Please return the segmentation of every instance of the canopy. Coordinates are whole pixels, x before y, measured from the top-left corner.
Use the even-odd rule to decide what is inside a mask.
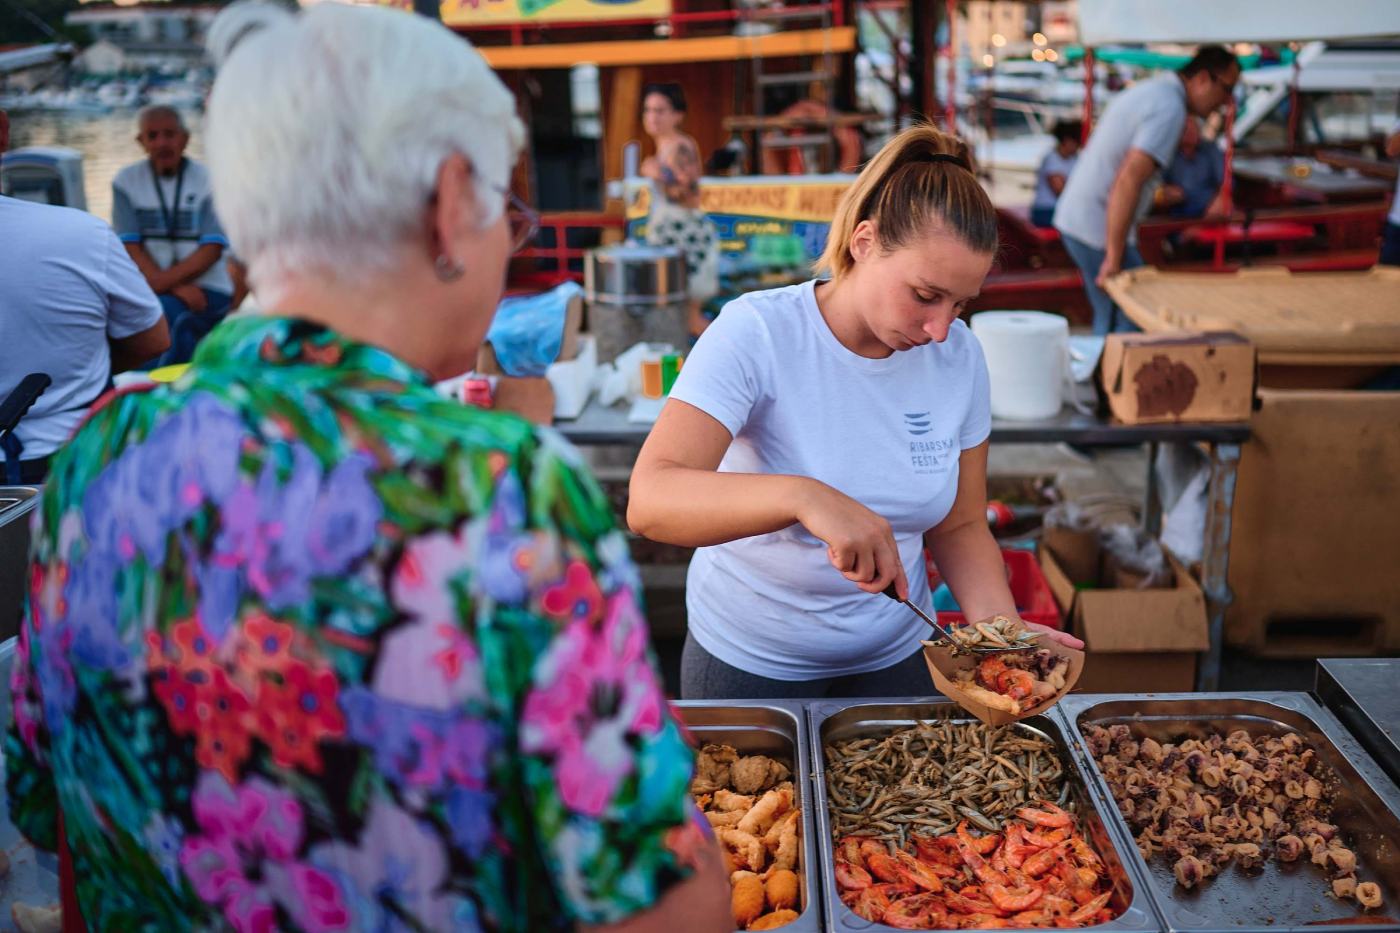
[[[1186,43],[1273,42],[1300,40],[1357,38],[1400,35],[1400,2],[1367,0],[1232,0],[1228,3],[1208,0],[1079,0],[1079,25],[1081,42],[1090,47],[1111,43],[1180,42]]]
[[[1143,48],[1111,46],[1094,49],[1095,61],[1102,63],[1116,63],[1157,70],[1177,70],[1190,60],[1191,54],[1166,52]],[[1060,51],[1061,58],[1069,63],[1075,63],[1084,57],[1084,46],[1070,45]],[[1260,59],[1258,52],[1240,58],[1241,67],[1247,69],[1257,66]],[[1285,48],[1281,54],[1282,61],[1291,62],[1293,53]]]

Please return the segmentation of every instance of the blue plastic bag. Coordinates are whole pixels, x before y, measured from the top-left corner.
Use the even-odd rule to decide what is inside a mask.
[[[582,293],[582,288],[575,282],[566,282],[549,291],[536,295],[505,298],[501,302],[486,338],[491,345],[502,370],[506,375],[519,377],[542,376],[549,365],[556,361],[560,351],[568,306],[571,300]]]

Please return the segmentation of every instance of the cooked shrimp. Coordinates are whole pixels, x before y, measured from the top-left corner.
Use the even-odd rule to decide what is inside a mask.
[[[861,891],[873,885],[873,879],[867,870],[838,856],[835,860],[835,874],[838,886],[843,891]]]
[[[772,789],[764,795],[748,812],[738,826],[741,831],[760,836],[766,833],[774,821],[792,806],[792,793]]]
[[[1049,827],[1065,827],[1071,825],[1072,819],[1071,815],[1056,805],[1047,801],[1042,801],[1039,808],[1028,807],[1017,810],[1016,815],[1027,822],[1037,825]]]
[[[721,828],[716,833],[721,843],[732,853],[739,864],[753,871],[763,870],[765,851],[761,840],[749,833],[737,829]]]
[[[1027,910],[1043,897],[1044,889],[1036,884],[1013,888],[998,884],[987,884],[984,889],[988,897],[999,910],[1011,913]]]
[[[714,794],[713,801],[716,808],[722,811],[748,811],[754,806],[756,799],[753,795],[742,795],[731,792],[725,789],[719,789]]]

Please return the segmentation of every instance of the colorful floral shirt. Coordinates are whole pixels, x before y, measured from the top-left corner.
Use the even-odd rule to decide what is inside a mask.
[[[93,929],[375,930],[552,929],[620,919],[647,907],[690,870],[673,854],[682,834],[700,832],[686,792],[694,760],[665,701],[638,603],[639,579],[604,496],[557,433],[438,397],[423,375],[386,353],[292,319],[234,317],[210,334],[179,384],[117,398],[100,410],[56,459],[35,528],[30,598],[11,683],[15,720],[4,745],[12,820],[38,846],[54,849],[60,810],[84,916]]]

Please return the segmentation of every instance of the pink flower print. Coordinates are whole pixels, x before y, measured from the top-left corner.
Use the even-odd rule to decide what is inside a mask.
[[[486,696],[479,655],[473,642],[458,626],[459,611],[452,581],[467,570],[476,550],[470,543],[468,529],[456,535],[437,533],[411,540],[395,570],[391,586],[394,605],[408,614],[412,620],[384,637],[372,686],[381,696],[414,706],[446,711],[465,701]]]
[[[542,604],[546,613],[558,619],[591,622],[596,621],[603,608],[603,596],[588,565],[578,560],[573,560],[567,565],[564,581],[547,589],[543,595]]]
[[[31,656],[29,626],[21,624],[8,686],[10,691],[13,720],[19,736],[31,753],[38,755],[39,707],[31,695],[32,681],[30,671]]]
[[[456,534],[434,533],[413,539],[407,546],[404,554],[395,568],[391,588],[392,604],[412,616],[431,621],[446,621],[454,619],[457,613],[456,599],[451,586],[452,579],[466,571],[474,562],[475,550],[470,544],[468,530],[464,529]]]
[[[201,834],[188,836],[181,845],[179,862],[199,897],[222,908],[227,921],[240,933],[259,933],[276,930],[276,907],[280,905],[306,930],[319,932],[349,928],[350,918],[334,880],[318,869],[295,860],[304,832],[301,805],[291,794],[258,777],[234,787],[216,772],[203,772],[190,803]]]
[[[647,653],[646,630],[630,590],[623,589],[608,600],[607,617],[600,628],[579,620],[569,625],[537,664],[533,676],[535,688],[527,698],[522,719],[522,748],[528,753],[554,755],[553,769],[563,802],[573,811],[592,818],[603,815],[620,785],[635,766],[629,737],[657,733],[663,722],[664,697]]]
[[[342,840],[313,846],[309,860],[339,881],[354,907],[358,930],[385,931],[405,929],[391,911],[391,905],[400,908],[417,920],[424,930],[462,929],[452,923],[453,898],[447,891],[449,860],[439,830],[396,806],[386,794],[372,797],[358,847]]]
[[[483,699],[486,694],[479,653],[471,639],[453,623],[414,621],[397,628],[384,638],[371,686],[382,697],[415,707],[444,711],[457,708],[465,701]]]

